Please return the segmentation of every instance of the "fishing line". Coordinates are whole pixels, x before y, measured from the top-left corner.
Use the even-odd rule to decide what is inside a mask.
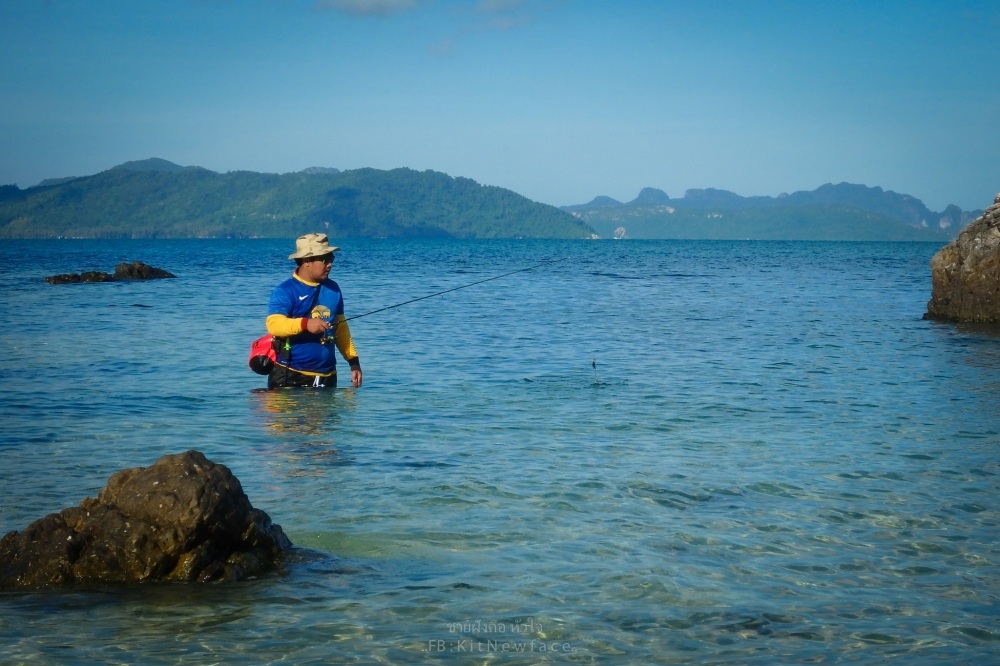
[[[348,321],[416,302],[438,296],[455,291],[512,275],[561,262],[566,260],[570,257],[563,257],[565,258],[540,263],[529,267],[516,270],[500,275],[487,278],[438,292],[429,295],[423,296],[361,314],[345,318],[344,321]]]

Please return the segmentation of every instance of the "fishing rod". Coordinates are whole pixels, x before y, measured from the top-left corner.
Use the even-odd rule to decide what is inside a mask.
[[[494,276],[456,287],[448,289],[428,295],[415,298],[397,304],[384,307],[365,313],[345,318],[344,321],[348,321],[416,302],[459,290],[526,271],[561,262],[566,260],[570,257],[563,257],[565,258],[540,263],[526,268],[519,269],[500,275]]]

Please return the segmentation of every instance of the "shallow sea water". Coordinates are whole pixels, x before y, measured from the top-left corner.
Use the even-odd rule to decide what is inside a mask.
[[[245,364],[250,340],[262,333],[268,294],[291,270],[289,241],[7,241],[0,251],[0,306],[6,362],[0,370],[0,534],[95,495],[113,472],[194,447],[235,472],[252,503],[282,525],[297,549],[282,573],[236,585],[149,585],[127,588],[0,593],[0,663],[470,663],[553,664],[996,663],[1000,658],[1000,462],[1000,333],[995,329],[922,321],[930,291],[929,244],[639,241],[417,241],[344,239],[332,274],[344,288],[348,317],[550,261],[554,263],[351,321],[366,376],[362,389],[266,392]],[[172,271],[178,280],[55,286],[41,280],[52,273],[104,270],[135,259]]]

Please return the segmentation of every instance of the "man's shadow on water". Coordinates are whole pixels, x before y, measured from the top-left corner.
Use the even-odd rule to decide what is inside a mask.
[[[289,473],[295,476],[314,476],[324,474],[327,467],[353,464],[353,459],[344,456],[336,445],[337,427],[345,412],[353,410],[357,404],[355,391],[301,388],[288,388],[275,390],[257,389],[250,392],[250,405],[259,426],[266,432],[270,441],[266,448],[266,453],[283,457],[290,463]]]

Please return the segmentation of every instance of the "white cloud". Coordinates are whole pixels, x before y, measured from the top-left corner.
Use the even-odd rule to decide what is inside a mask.
[[[488,29],[502,31],[512,30],[531,23],[534,19],[529,16],[498,15],[492,17],[487,21],[486,26]]]
[[[479,0],[476,5],[476,12],[487,17],[484,23],[480,24],[481,29],[505,31],[517,28],[532,22],[533,18],[531,11],[524,0]]]
[[[490,14],[507,12],[515,10],[524,4],[524,0],[479,0],[476,7],[478,12]]]
[[[385,16],[411,10],[417,8],[418,0],[316,0],[315,6],[320,9],[327,9],[334,10],[357,16]]]
[[[432,44],[428,51],[434,55],[443,56],[450,56],[453,54],[455,46],[455,38],[447,38],[433,45]]]

